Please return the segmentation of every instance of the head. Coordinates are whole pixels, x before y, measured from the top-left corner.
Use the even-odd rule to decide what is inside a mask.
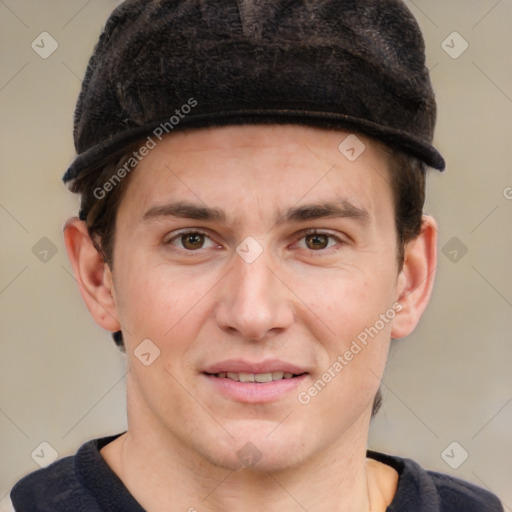
[[[274,454],[269,467],[275,467],[292,448],[289,439],[300,439],[304,446],[296,456],[310,457],[338,439],[366,430],[392,338],[407,335],[417,323],[429,298],[435,261],[435,226],[431,218],[416,216],[420,231],[403,243],[399,240],[407,229],[400,220],[400,235],[397,226],[399,187],[393,183],[422,182],[421,178],[393,176],[418,170],[396,167],[398,160],[379,143],[362,136],[367,150],[353,163],[338,151],[338,145],[349,133],[287,125],[212,128],[174,134],[164,139],[132,172],[121,193],[113,217],[111,252],[103,257],[94,246],[85,223],[77,219],[67,226],[66,242],[85,301],[98,324],[111,331],[122,330],[130,368],[129,403],[132,424],[143,423],[145,429],[165,431],[186,448],[228,468],[237,462],[235,453],[249,441],[265,454]],[[216,375],[242,362],[292,366],[299,375],[291,391],[274,400],[258,399],[256,403],[216,390],[222,378]],[[146,367],[138,358],[140,351],[160,354]],[[281,421],[284,410],[295,413],[268,438],[267,434]],[[326,215],[326,205],[337,204],[342,213]],[[215,438],[221,439],[216,451],[211,448]],[[246,249],[250,256],[247,262],[240,251]]]
[[[199,94],[192,113],[179,108],[165,125],[161,108],[170,98],[154,102],[148,90],[141,98],[137,78],[122,91],[107,82],[108,95],[115,91],[137,123],[127,123],[106,139],[90,127],[109,100],[86,106],[97,96],[87,91],[94,84],[101,88],[102,71],[116,54],[100,44],[87,74],[77,112],[75,136],[80,155],[65,176],[82,198],[81,219],[72,219],[65,228],[66,245],[84,300],[98,325],[117,334],[117,341],[125,346],[129,364],[128,393],[129,429],[156,432],[177,444],[187,457],[234,469],[240,465],[240,451],[255,445],[266,469],[285,468],[314,457],[332,446],[348,446],[365,431],[380,402],[379,387],[391,339],[406,336],[414,329],[428,303],[434,276],[436,229],[433,219],[423,215],[426,165],[442,166],[442,159],[429,143],[436,109],[422,62],[416,62],[416,82],[407,68],[410,102],[402,98],[401,110],[376,108],[374,117],[365,120],[353,93],[335,105],[331,96],[318,103],[320,82],[329,83],[328,77],[288,92],[275,104],[277,85],[248,82],[264,96],[245,93],[241,100],[236,80],[220,79],[213,108],[211,87]],[[231,39],[269,51],[268,39],[247,29],[248,13],[241,8],[242,31]],[[286,54],[287,74],[299,69],[290,34],[280,34],[284,43],[274,57]],[[343,152],[343,142],[356,133],[362,152],[355,160]],[[232,384],[237,380],[278,378],[292,373],[277,384],[263,383]],[[114,22],[122,25],[129,17],[121,11],[105,29],[115,35]],[[366,24],[376,17],[377,2],[367,1]],[[411,17],[399,2],[389,2],[410,26]],[[147,10],[171,8],[172,2],[146,2]],[[249,70],[256,66],[239,58],[225,62]],[[269,61],[253,51],[262,76]],[[289,14],[274,6],[266,22]],[[323,23],[332,18],[333,3],[325,2]],[[326,59],[317,39],[311,57]],[[142,1],[126,3],[134,20],[134,9],[144,9]],[[399,51],[388,75],[398,75]],[[371,94],[364,99],[379,105],[385,102]],[[422,51],[415,31],[407,37]],[[352,49],[359,67],[361,48]],[[161,49],[147,59],[154,66]],[[381,34],[389,20],[379,19]],[[185,18],[194,25],[197,11]],[[353,38],[342,41],[346,53]],[[338,81],[331,65],[332,85]],[[380,92],[394,88],[387,82]],[[119,180],[119,169],[129,169]],[[304,13],[294,12],[296,23]],[[232,100],[227,110],[225,93]],[[284,410],[291,416],[283,423]]]

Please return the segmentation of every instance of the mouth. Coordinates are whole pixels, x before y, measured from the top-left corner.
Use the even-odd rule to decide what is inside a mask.
[[[201,373],[215,389],[219,394],[236,402],[257,403],[272,402],[291,394],[307,376],[309,373],[303,369],[293,365],[277,361],[251,364],[237,361],[229,361],[211,367]]]
[[[237,382],[247,383],[252,382],[261,383],[265,383],[273,381],[278,381],[284,379],[290,379],[298,377],[305,374],[305,372],[299,374],[295,374],[290,372],[276,371],[272,372],[262,373],[232,372],[219,372],[214,374],[205,372],[206,375],[222,379],[230,379]]]

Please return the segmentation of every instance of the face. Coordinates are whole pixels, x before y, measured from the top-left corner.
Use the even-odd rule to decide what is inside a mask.
[[[397,251],[393,201],[387,173],[388,161],[380,145],[360,136],[367,149],[353,162],[337,149],[348,133],[295,126],[243,126],[208,129],[174,134],[163,140],[135,169],[118,212],[112,276],[117,315],[121,323],[129,361],[128,404],[130,428],[156,436],[192,459],[232,469],[242,466],[248,455],[259,459],[259,469],[283,469],[354,445],[366,437],[373,399],[385,366],[395,314],[399,316]]]

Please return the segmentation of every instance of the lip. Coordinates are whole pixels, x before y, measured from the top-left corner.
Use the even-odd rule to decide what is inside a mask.
[[[216,392],[236,402],[256,404],[273,402],[285,398],[293,392],[296,394],[298,386],[308,377],[308,374],[304,374],[288,379],[284,379],[262,383],[255,383],[251,382],[245,383],[226,378],[220,378],[204,373],[200,375],[206,379]]]
[[[294,364],[279,360],[268,360],[260,362],[251,362],[240,360],[227,360],[211,365],[200,374],[216,392],[223,396],[236,402],[252,404],[274,402],[285,398],[292,393],[296,394],[298,388],[310,374],[307,370]],[[248,373],[269,373],[279,371],[291,373],[298,375],[295,377],[262,383],[246,382],[241,382],[226,378],[219,378],[214,375],[221,372]]]
[[[259,362],[251,362],[243,360],[226,360],[214,364],[204,369],[202,373],[215,374],[222,372],[229,372],[240,373],[240,372],[257,374],[281,371],[296,374],[309,373],[307,369],[285,361],[279,360],[267,360]]]

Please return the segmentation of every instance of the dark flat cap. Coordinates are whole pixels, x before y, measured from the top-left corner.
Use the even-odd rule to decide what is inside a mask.
[[[124,150],[127,145],[149,136],[160,135],[185,128],[258,123],[289,123],[352,131],[365,134],[416,157],[429,166],[442,170],[446,163],[432,144],[436,115],[436,104],[425,60],[424,42],[416,20],[402,1],[392,0],[127,0],[114,11],[108,21],[88,65],[75,113],[74,137],[77,156],[63,178],[65,182],[72,180],[81,172]]]

